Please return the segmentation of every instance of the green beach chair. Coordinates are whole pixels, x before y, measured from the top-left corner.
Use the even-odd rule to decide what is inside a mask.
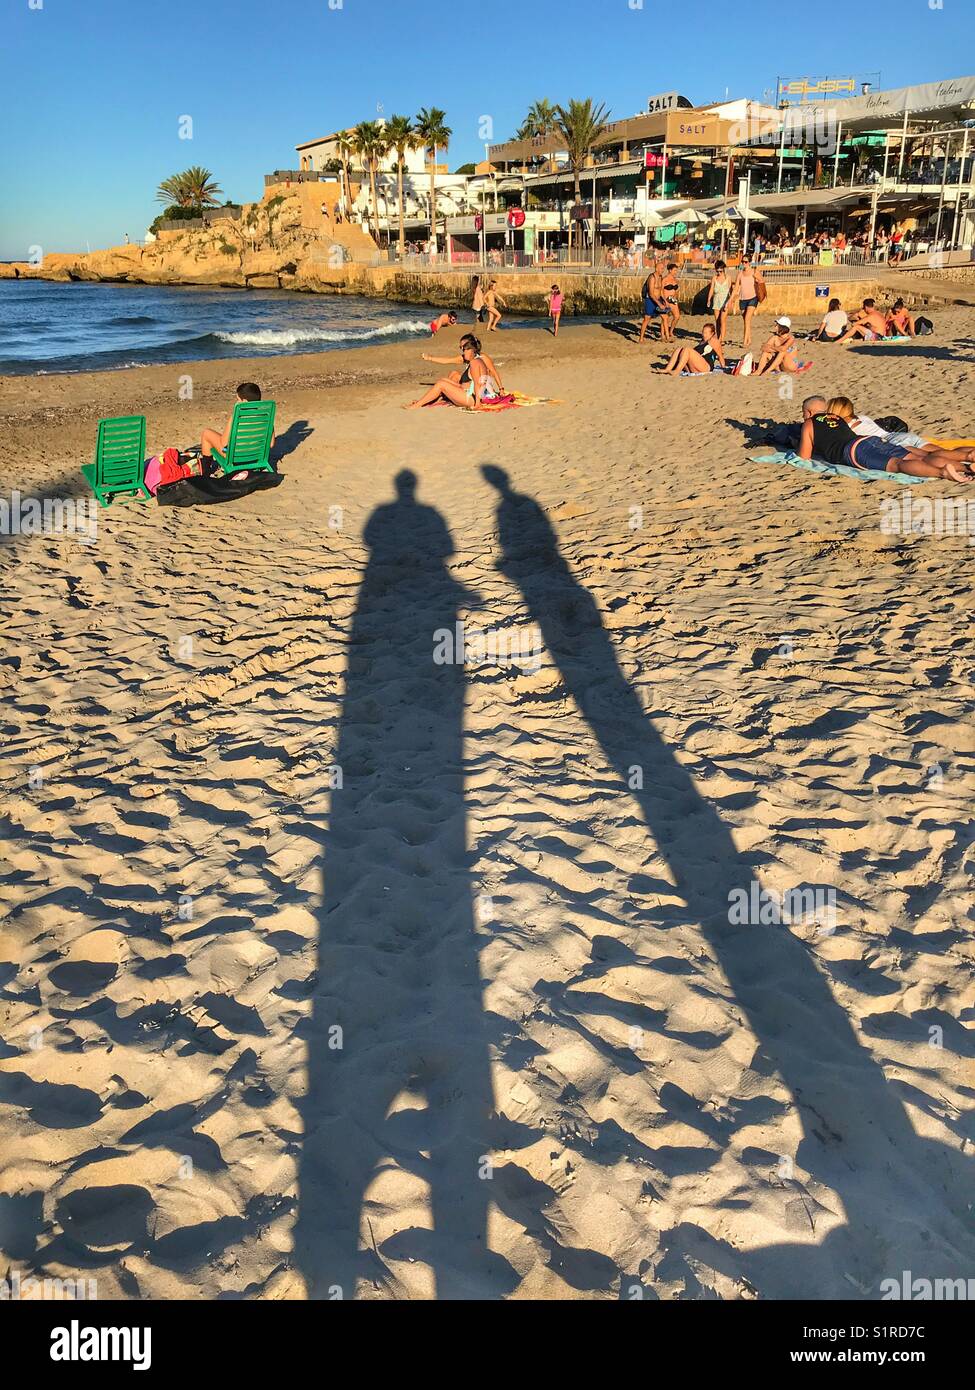
[[[82,473],[90,485],[100,505],[106,507],[118,497],[127,499],[132,496],[151,499],[151,494],[144,482],[146,416],[132,416],[99,420],[95,459],[92,464],[82,465]]]
[[[224,456],[214,447],[211,454],[227,475],[242,471],[263,469],[273,473],[269,457],[274,428],[276,405],[275,401],[243,401],[235,404],[227,450]]]

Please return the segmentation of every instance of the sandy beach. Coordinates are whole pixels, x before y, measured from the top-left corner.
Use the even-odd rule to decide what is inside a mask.
[[[972,1271],[972,838],[974,654],[969,537],[884,533],[881,501],[907,493],[956,498],[963,486],[851,481],[753,461],[768,422],[798,420],[802,396],[846,394],[871,417],[897,414],[926,436],[974,436],[975,308],[937,310],[937,336],[899,347],[801,346],[814,367],[799,379],[656,379],[647,366],[663,352],[604,326],[486,336],[508,385],[560,402],[493,415],[399,408],[436,377],[415,342],[326,354],[0,380],[4,495],[87,496],[82,476],[101,416],[146,413],[152,454],[225,420],[237,381],[253,378],[278,405],[282,485],[227,505],[178,510],[137,502],[100,511],[94,545],[70,536],[0,536],[4,592],[2,822],[7,851],[0,895],[0,1189],[7,1251],[20,1272],[96,1279],[101,1298],[881,1298],[885,1279],[967,1277]],[[728,902],[752,886],[833,892],[835,922],[731,922]],[[527,635],[538,662],[437,665],[434,633]]]

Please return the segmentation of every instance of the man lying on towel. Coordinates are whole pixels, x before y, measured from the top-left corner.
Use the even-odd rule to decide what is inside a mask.
[[[803,404],[803,422],[798,453],[805,460],[816,458],[835,465],[843,465],[867,471],[883,471],[919,477],[941,478],[958,483],[975,482],[975,448],[970,447],[949,451],[930,445],[920,449],[895,444],[875,436],[857,435],[851,424],[857,419],[852,401],[844,397],[833,398],[824,404],[822,397],[810,397]]]

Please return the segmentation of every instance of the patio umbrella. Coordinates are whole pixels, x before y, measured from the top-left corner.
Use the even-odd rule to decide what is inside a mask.
[[[711,220],[711,215],[694,208],[686,208],[686,209],[674,211],[661,217],[659,225],[669,225],[679,223],[689,226],[707,223]]]

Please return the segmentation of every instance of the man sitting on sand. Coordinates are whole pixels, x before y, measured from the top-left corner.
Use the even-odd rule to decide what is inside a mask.
[[[803,404],[804,417],[798,453],[805,460],[816,458],[835,465],[844,465],[866,471],[894,472],[917,477],[939,478],[959,483],[975,483],[975,471],[971,466],[975,458],[975,449],[970,448],[948,452],[934,447],[925,451],[899,446],[877,438],[858,436],[850,423],[856,418],[853,404],[847,397],[836,397],[827,402],[824,410],[816,408],[821,398],[813,397]]]
[[[915,319],[905,307],[903,298],[898,298],[894,303],[886,318],[887,332],[890,337],[916,337]]]
[[[233,418],[232,411],[222,432],[212,428],[205,428],[201,436],[201,453],[204,459],[212,460],[212,451],[215,446],[220,453],[225,455],[229,442]],[[249,401],[256,402],[262,399],[261,387],[252,382],[244,382],[237,387],[236,396],[239,402]],[[275,438],[272,434],[271,447],[273,448]]]
[[[837,340],[839,344],[845,344],[857,338],[867,341],[881,340],[887,336],[887,320],[883,313],[877,309],[874,298],[863,299],[862,309],[854,312],[848,330]]]

